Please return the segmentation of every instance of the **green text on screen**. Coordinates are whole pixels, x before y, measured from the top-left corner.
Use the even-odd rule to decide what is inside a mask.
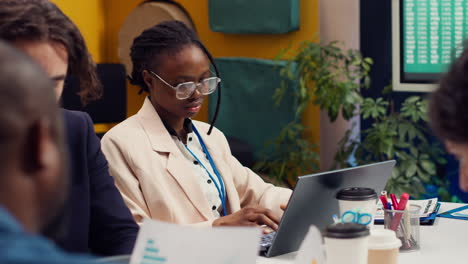
[[[460,54],[462,50],[462,44],[468,33],[468,0],[401,0],[403,13],[402,21],[403,59],[403,71],[406,73],[440,73],[446,70],[447,66],[451,63],[452,59]]]

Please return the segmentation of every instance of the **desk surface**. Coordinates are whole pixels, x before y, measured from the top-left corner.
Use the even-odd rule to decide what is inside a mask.
[[[434,226],[421,226],[420,234],[421,242],[421,249],[415,252],[399,253],[399,264],[417,264],[421,263],[426,264],[464,264],[468,263],[468,221],[443,218],[437,217]],[[256,264],[289,264],[294,262],[295,253],[288,254],[272,258],[259,257]],[[448,203],[442,203],[439,213],[444,212],[461,206],[464,204]],[[383,226],[377,226],[381,228]]]

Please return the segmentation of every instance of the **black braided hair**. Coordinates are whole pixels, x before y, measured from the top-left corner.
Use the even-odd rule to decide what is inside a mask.
[[[143,91],[149,92],[149,89],[143,79],[143,71],[149,69],[157,69],[160,55],[165,54],[175,54],[179,52],[188,45],[195,45],[203,51],[209,59],[218,78],[219,76],[219,71],[211,54],[199,39],[195,32],[182,22],[178,21],[166,21],[143,31],[139,36],[134,39],[130,52],[133,67],[131,77],[129,77],[130,83],[141,88],[140,92]],[[208,133],[210,135],[217,118],[219,110],[221,95],[221,84],[219,84],[216,108]]]

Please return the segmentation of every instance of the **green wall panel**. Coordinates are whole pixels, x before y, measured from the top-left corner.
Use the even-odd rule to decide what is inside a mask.
[[[280,106],[275,106],[272,97],[276,88],[280,87],[281,83],[284,79],[279,73],[281,66],[285,65],[285,62],[259,59],[245,58],[217,58],[216,63],[220,72],[220,76],[222,80],[222,96],[220,110],[216,126],[228,136],[244,140],[254,147],[254,155],[257,160],[267,140],[274,138],[279,135],[280,130],[289,122],[294,119],[294,102],[292,94],[293,89],[289,89],[289,91],[284,97]],[[210,95],[209,106],[210,121],[213,116],[216,103],[217,94]],[[288,80],[288,85],[295,88],[298,85],[294,82]]]

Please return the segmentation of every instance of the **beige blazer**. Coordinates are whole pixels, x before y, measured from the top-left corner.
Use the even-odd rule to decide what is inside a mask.
[[[102,149],[109,163],[110,173],[115,179],[116,184],[123,196],[136,221],[140,224],[145,217],[180,224],[211,225],[214,220],[211,207],[203,193],[201,188],[183,155],[169,134],[148,98],[146,98],[144,104],[137,114],[124,121],[107,132],[102,140]],[[273,210],[278,216],[282,215],[279,205],[288,202],[291,194],[291,190],[274,186],[266,183],[251,170],[241,165],[237,159],[233,157],[224,134],[215,127],[209,137],[207,133],[209,125],[203,122],[193,121],[200,133],[224,181],[227,195],[227,208],[228,214],[239,210],[248,205],[259,205]]]

